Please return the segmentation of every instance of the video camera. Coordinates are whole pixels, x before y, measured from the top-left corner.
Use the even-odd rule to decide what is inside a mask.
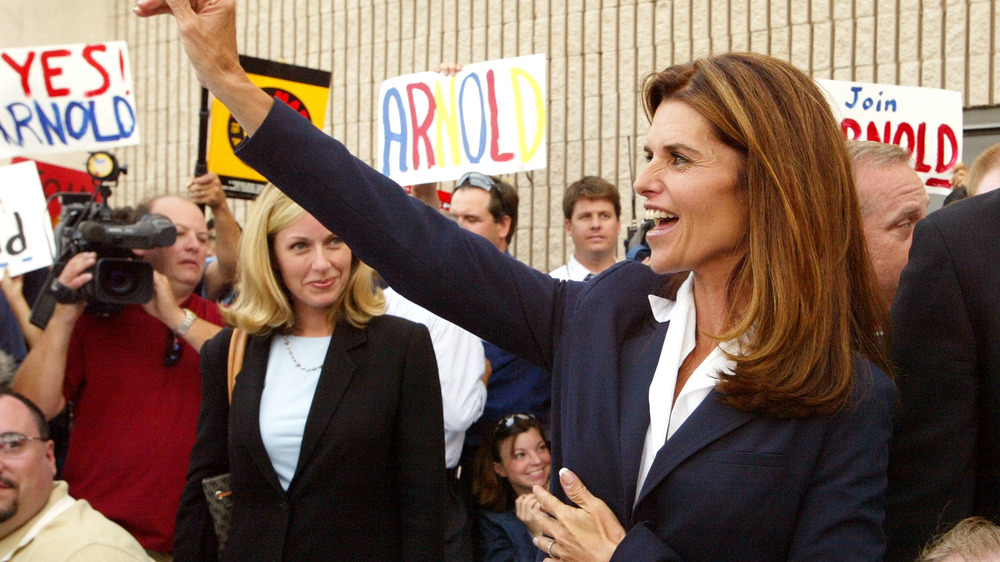
[[[116,211],[93,199],[86,203],[64,204],[56,237],[59,258],[52,268],[32,309],[31,322],[43,329],[50,318],[56,303],[68,304],[83,300],[88,302],[87,312],[108,315],[118,313],[125,304],[140,304],[149,301],[153,295],[153,266],[138,258],[131,250],[171,246],[176,241],[176,228],[168,218],[159,214],[148,214],[132,222],[129,211]],[[90,270],[94,278],[75,291],[58,281],[58,277],[70,259],[80,252],[95,252],[97,257],[96,265]],[[101,191],[105,202],[110,192],[110,187],[103,185]]]

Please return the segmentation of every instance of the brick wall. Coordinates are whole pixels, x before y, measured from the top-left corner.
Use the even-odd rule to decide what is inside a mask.
[[[443,61],[471,62],[543,52],[549,56],[549,168],[511,178],[521,193],[521,218],[513,251],[518,258],[544,271],[565,263],[568,251],[560,205],[563,186],[585,174],[600,175],[618,185],[623,197],[623,226],[631,222],[629,142],[635,167],[642,166],[640,152],[647,124],[635,97],[638,78],[647,71],[697,57],[733,50],[752,50],[787,59],[812,76],[949,88],[962,91],[967,107],[997,104],[997,19],[1000,7],[995,1],[854,0],[678,0],[636,1],[590,0],[420,0],[363,2],[356,0],[248,0],[240,3],[239,40],[243,54],[333,71],[326,129],[366,161],[374,163],[377,136],[374,104],[380,81],[395,75],[426,70]],[[139,21],[117,0],[108,0],[111,38],[129,41],[135,71],[143,146],[120,151],[121,159],[132,167],[117,200],[128,204],[150,191],[180,191],[187,182],[195,157],[198,87],[181,54],[172,21],[167,18]]]

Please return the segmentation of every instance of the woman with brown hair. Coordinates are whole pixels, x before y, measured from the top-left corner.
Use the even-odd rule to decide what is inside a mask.
[[[878,560],[885,549],[882,528],[893,388],[877,338],[882,310],[866,250],[845,141],[823,95],[809,77],[781,60],[754,54],[726,54],[668,68],[645,81],[642,98],[651,122],[646,141],[647,165],[634,184],[654,225],[646,237],[652,251],[651,268],[632,262],[618,263],[588,283],[559,282],[499,253],[491,244],[411,201],[396,185],[350,155],[345,148],[251,85],[238,65],[231,2],[191,7],[187,0],[171,0],[187,52],[199,76],[251,134],[238,154],[340,235],[401,294],[507,350],[546,368],[553,374],[552,464],[560,469],[561,490],[532,489],[547,512],[536,545],[551,557],[566,560]],[[138,13],[156,13],[158,0],[142,0]]]
[[[531,414],[517,413],[505,416],[498,420],[478,451],[473,478],[473,495],[479,505],[479,530],[476,543],[477,559],[484,562],[535,562],[537,553],[531,539],[542,532],[535,518],[540,507],[532,492],[533,486],[548,487],[551,473],[551,458],[544,428],[537,418]]]

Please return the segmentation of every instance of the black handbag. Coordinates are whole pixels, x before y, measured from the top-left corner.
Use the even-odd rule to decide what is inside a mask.
[[[232,493],[229,473],[219,475],[202,479],[202,485],[218,542],[218,552],[221,557],[232,528],[232,512],[233,506]],[[248,335],[244,330],[234,329],[230,343],[227,368],[228,399],[231,404],[236,376],[242,367]]]

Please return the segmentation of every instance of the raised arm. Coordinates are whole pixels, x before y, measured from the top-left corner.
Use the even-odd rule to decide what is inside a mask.
[[[230,110],[234,117],[249,135],[253,135],[268,113],[273,102],[272,98],[251,82],[239,63],[236,36],[234,0],[139,0],[134,9],[135,14],[143,17],[161,14],[172,13],[177,21],[183,47],[201,83]]]

